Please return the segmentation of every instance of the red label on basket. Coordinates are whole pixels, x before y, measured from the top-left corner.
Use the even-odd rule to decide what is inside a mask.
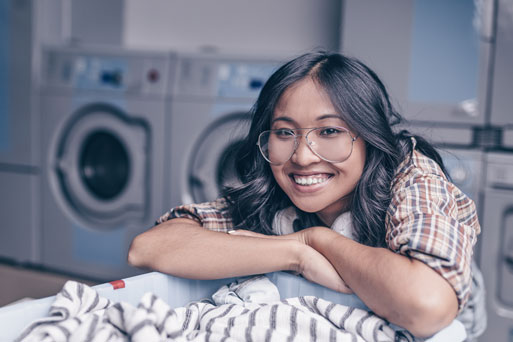
[[[114,290],[122,288],[126,287],[125,286],[125,282],[122,280],[115,280],[117,281],[112,281],[109,283],[113,286]]]

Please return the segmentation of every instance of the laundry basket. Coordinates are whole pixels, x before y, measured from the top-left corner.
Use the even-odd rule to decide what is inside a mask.
[[[99,295],[107,298],[115,302],[121,301],[136,305],[146,292],[152,292],[173,307],[183,306],[192,301],[210,297],[220,287],[234,280],[236,278],[213,280],[192,280],[175,277],[156,272],[145,274],[98,285],[93,287]],[[282,299],[293,297],[311,295],[323,298],[336,303],[363,309],[368,309],[365,305],[357,296],[339,293],[308,281],[303,278],[284,272],[267,273],[268,278],[277,286]],[[0,308],[0,341],[13,341],[31,321],[46,316],[55,297],[53,296],[11,305]],[[452,324],[435,335],[427,341],[434,342],[461,342],[467,337],[462,323],[456,320]]]

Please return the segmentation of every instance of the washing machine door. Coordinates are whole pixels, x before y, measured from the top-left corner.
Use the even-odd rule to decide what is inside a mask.
[[[479,193],[481,186],[483,162],[484,155],[480,150],[457,149],[438,149],[446,168],[451,177],[453,183],[475,202],[476,206],[480,207],[479,198]]]
[[[83,225],[97,228],[102,227],[118,226],[125,221],[144,218],[147,206],[148,144],[148,128],[144,121],[131,119],[116,107],[104,104],[93,104],[80,109],[63,127],[57,135],[53,146],[50,150],[50,180],[53,186],[54,193],[65,211]]]
[[[183,196],[183,203],[200,203],[214,200],[219,197],[220,191],[224,186],[233,186],[239,183],[235,170],[235,162],[234,153],[240,145],[247,134],[251,123],[249,114],[245,113],[233,113],[224,116],[213,122],[200,134],[190,153],[186,171],[185,190]]]

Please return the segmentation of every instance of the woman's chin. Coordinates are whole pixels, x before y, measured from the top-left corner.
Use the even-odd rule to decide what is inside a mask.
[[[325,208],[317,201],[311,199],[311,197],[308,201],[308,199],[302,199],[294,201],[293,202],[296,207],[301,210],[308,213],[317,213],[323,210]]]

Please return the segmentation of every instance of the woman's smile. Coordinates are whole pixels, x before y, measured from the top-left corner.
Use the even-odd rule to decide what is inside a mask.
[[[328,173],[311,173],[307,174],[295,173],[291,173],[290,177],[292,181],[296,186],[297,190],[307,192],[317,191],[326,185],[333,175]]]

